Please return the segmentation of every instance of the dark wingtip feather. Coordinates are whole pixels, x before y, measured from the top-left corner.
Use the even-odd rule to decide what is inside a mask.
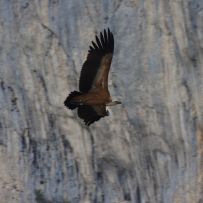
[[[105,29],[104,30],[104,38],[105,44],[106,44],[108,40],[107,35],[107,33]]]
[[[98,48],[95,42],[93,41],[92,40],[92,44],[95,50],[96,49],[97,51]]]
[[[89,52],[94,51],[94,48],[91,46],[89,46]]]
[[[114,49],[114,39],[113,34],[110,30],[109,28],[105,29],[102,31],[104,32],[100,32],[100,35],[96,35],[95,38],[96,39],[94,43],[94,41],[92,41],[92,46],[90,46],[89,53],[96,51],[102,52],[102,53],[106,54],[110,52],[113,53]]]
[[[112,35],[111,34],[109,27],[107,30],[108,32],[108,36]]]
[[[101,44],[99,39],[97,35],[95,38],[96,38],[97,46],[101,49],[103,49],[102,44]]]
[[[104,38],[102,32],[100,32],[100,39],[103,46],[105,43]]]

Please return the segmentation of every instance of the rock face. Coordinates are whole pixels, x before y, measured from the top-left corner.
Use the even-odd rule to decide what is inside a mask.
[[[90,0],[35,0],[31,1],[25,0],[0,0],[0,7],[0,164],[0,203],[129,203],[203,203],[203,17],[203,1],[195,0],[111,0],[96,1]],[[124,103],[120,106],[111,107],[111,116],[100,121],[87,128],[77,116],[75,112],[69,111],[63,106],[63,102],[69,92],[77,88],[80,71],[82,64],[85,60],[88,48],[95,34],[109,26],[115,37],[115,50],[110,77],[110,92]]]

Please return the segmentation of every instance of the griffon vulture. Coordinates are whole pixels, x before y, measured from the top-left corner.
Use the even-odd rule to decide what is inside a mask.
[[[91,124],[96,121],[97,121],[101,118],[110,115],[106,107],[111,106],[122,103],[118,101],[112,101],[108,88],[108,76],[110,68],[114,50],[114,38],[112,32],[108,29],[100,33],[100,37],[96,36],[95,42],[92,41],[92,45],[89,48],[87,58],[83,65],[81,72],[79,83],[79,91],[75,91],[71,92],[64,102],[64,105],[68,108],[72,110],[78,107],[78,116],[84,120],[85,124],[89,126]]]

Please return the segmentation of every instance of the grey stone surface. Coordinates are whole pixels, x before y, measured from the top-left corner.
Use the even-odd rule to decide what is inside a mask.
[[[89,0],[0,0],[0,203],[129,203],[203,203],[203,60],[203,0],[103,0],[99,1]],[[111,107],[111,116],[100,121],[87,128],[77,117],[76,113],[65,109],[63,102],[68,93],[78,87],[78,80],[82,64],[85,60],[90,41],[94,39],[94,35],[109,26],[115,37],[115,50],[110,77],[110,92],[124,103],[120,106]]]

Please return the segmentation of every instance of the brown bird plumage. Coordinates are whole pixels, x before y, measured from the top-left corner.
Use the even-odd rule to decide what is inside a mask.
[[[112,33],[108,30],[100,33],[100,39],[96,35],[96,43],[92,41],[87,58],[83,65],[81,72],[79,84],[79,92],[75,91],[71,92],[64,102],[65,106],[70,109],[78,108],[78,116],[83,119],[86,125],[89,125],[103,117],[108,116],[109,114],[105,106],[112,106],[121,103],[117,101],[112,102],[110,94],[108,90],[108,76],[110,68],[114,50],[114,38]]]

